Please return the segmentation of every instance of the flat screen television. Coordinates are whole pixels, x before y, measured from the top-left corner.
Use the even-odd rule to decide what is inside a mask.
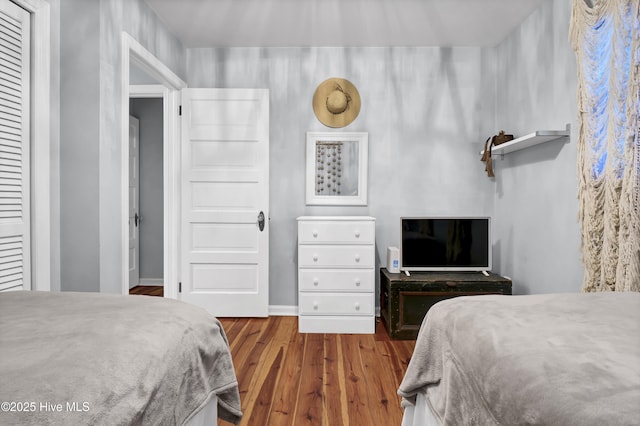
[[[491,222],[489,217],[401,217],[401,228],[400,269],[404,271],[490,271],[492,267],[492,261]]]

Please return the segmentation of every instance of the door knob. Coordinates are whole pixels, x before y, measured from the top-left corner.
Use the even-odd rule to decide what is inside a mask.
[[[263,212],[261,210],[258,216],[258,224],[259,230],[262,232],[264,230],[265,222],[265,216]]]
[[[134,216],[134,222],[136,227],[138,227],[139,220],[140,218],[137,212],[136,212]]]

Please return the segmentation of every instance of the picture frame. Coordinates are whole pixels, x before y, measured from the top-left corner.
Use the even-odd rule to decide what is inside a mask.
[[[368,148],[368,132],[307,132],[306,137],[306,205],[317,205],[360,206],[367,205]]]

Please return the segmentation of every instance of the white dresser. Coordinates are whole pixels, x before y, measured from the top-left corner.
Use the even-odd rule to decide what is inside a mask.
[[[299,333],[375,333],[375,219],[371,217],[357,216],[304,216],[298,218],[298,279]]]

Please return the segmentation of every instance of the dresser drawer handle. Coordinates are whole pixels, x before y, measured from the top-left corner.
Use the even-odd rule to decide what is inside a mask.
[[[313,302],[313,308],[314,310],[318,310],[319,304],[318,306],[318,302]]]
[[[313,281],[314,286],[318,286],[319,282],[318,278],[314,278]]]
[[[356,238],[359,238],[360,236],[361,235],[359,230],[355,230],[355,233],[354,234]]]
[[[360,262],[360,256],[361,255],[357,254],[355,256],[355,262]]]
[[[361,282],[362,281],[358,278],[356,278],[355,280],[355,284],[358,288],[360,286]]]
[[[359,311],[360,309],[360,304],[359,302],[355,302],[354,306],[356,311]]]
[[[313,237],[316,238],[317,238],[318,234],[318,231],[316,230],[315,229],[312,233]]]
[[[316,262],[318,261],[318,256],[319,255],[315,254],[313,256],[313,261]]]

